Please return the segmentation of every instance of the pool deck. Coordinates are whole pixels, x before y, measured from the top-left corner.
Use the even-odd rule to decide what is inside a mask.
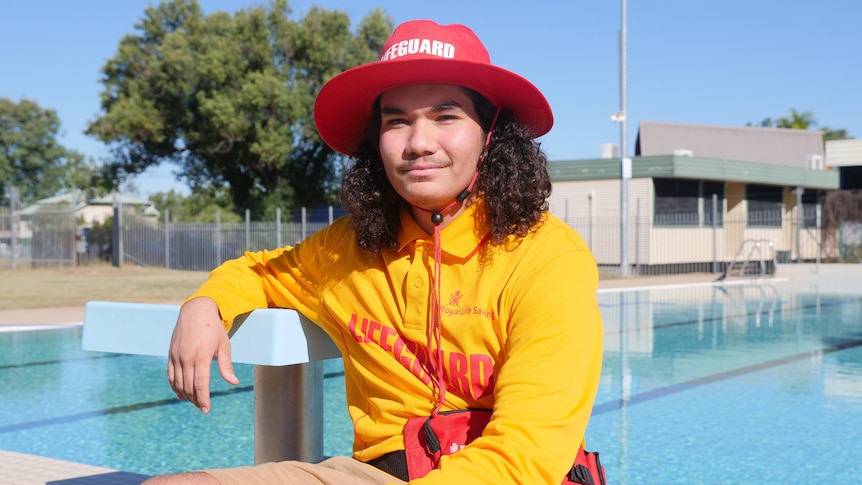
[[[0,470],[2,470],[2,483],[8,485],[137,485],[146,480],[147,476],[83,464],[6,451],[0,451]]]
[[[0,467],[3,485],[96,485],[105,484],[122,485],[137,485],[148,477],[142,475],[83,464],[0,450]],[[46,326],[78,325],[84,319],[84,307],[61,307],[57,308],[22,309],[18,310],[0,310],[0,331],[9,331]],[[717,280],[717,275],[709,273],[693,273],[680,275],[636,276],[624,278],[604,278],[600,280],[599,289],[604,290],[643,288],[703,284],[709,284]]]
[[[9,325],[19,326],[28,325],[51,325],[78,324],[84,320],[84,307],[68,307],[0,310],[0,330],[10,331]],[[648,276],[634,276],[623,278],[611,278],[601,279],[599,283],[599,290],[607,290],[627,288],[704,284],[714,282],[719,276],[711,273],[693,273],[687,274]]]

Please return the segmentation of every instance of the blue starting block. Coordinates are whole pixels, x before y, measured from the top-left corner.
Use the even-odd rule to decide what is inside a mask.
[[[323,458],[323,360],[342,357],[340,352],[325,332],[294,310],[280,309],[259,309],[235,319],[230,333],[233,363],[254,364],[254,455],[256,464],[273,461],[296,460],[316,462]],[[84,350],[128,354],[167,357],[171,336],[179,314],[179,305],[170,305],[92,301],[85,306],[82,346]]]

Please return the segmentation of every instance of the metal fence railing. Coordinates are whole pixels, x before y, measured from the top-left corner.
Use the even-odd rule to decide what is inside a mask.
[[[21,265],[36,267],[43,266],[72,266],[77,263],[81,237],[80,233],[76,231],[76,220],[74,208],[65,206],[50,207],[30,212],[27,208],[0,206],[0,268],[15,268]]]
[[[115,207],[113,221],[91,227],[75,216],[73,209],[63,207],[30,211],[0,206],[0,269],[20,266],[67,266],[95,264],[133,265],[195,271],[210,271],[223,261],[241,256],[243,252],[280,247],[298,242],[331,223],[334,211],[313,221],[304,209],[299,220],[282,221],[280,213],[272,221],[251,221],[247,213],[244,222],[221,222],[217,214],[214,223],[172,222],[167,212],[163,221],[148,215],[140,208],[129,206]],[[819,229],[819,219],[812,221],[810,214],[772,218],[744,212],[707,220],[687,217],[656,219],[649,209],[638,206],[628,224],[630,274],[665,274],[699,272],[723,273],[737,259],[749,259],[755,268],[765,265],[772,272],[775,263],[810,262],[861,262],[862,242],[858,223],[847,223],[833,235]],[[620,215],[611,213],[567,218],[565,222],[577,230],[591,249],[601,270],[607,274],[620,272]]]
[[[303,208],[300,221],[283,222],[279,211],[274,221],[251,221],[247,213],[244,222],[221,222],[217,213],[215,223],[187,223],[170,221],[170,214],[166,214],[164,222],[145,215],[139,207],[124,207],[120,210],[115,210],[115,220],[119,220],[114,231],[114,239],[119,246],[114,254],[115,264],[121,265],[126,264],[161,267],[181,270],[210,271],[224,261],[242,256],[243,252],[277,248],[296,243],[332,222],[332,210],[326,222],[313,222],[308,219],[307,213]]]
[[[759,217],[750,219],[745,215],[738,217],[727,216],[713,224],[684,224],[686,218],[662,218],[663,224],[654,223],[647,218],[632,217],[628,224],[628,260],[631,266],[629,274],[670,274],[700,272],[723,273],[737,256],[766,264],[771,272],[775,263],[816,262],[856,262],[851,258],[845,257],[853,254],[846,242],[840,243],[837,237],[826,238],[823,230],[799,224],[796,217],[789,216],[770,219]],[[572,218],[567,222],[580,233],[591,249],[601,269],[606,273],[619,273],[621,221],[617,215],[606,217]]]

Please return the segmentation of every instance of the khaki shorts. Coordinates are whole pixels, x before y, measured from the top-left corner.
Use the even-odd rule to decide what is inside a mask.
[[[349,457],[339,456],[328,459],[316,464],[294,461],[288,461],[235,468],[206,470],[204,472],[216,478],[222,485],[269,485],[273,484],[288,485],[377,485],[404,484],[405,482],[390,475],[372,466]]]

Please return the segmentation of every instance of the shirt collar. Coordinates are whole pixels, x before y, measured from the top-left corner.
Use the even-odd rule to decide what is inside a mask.
[[[481,198],[476,198],[466,209],[441,230],[441,251],[460,258],[466,258],[474,252],[489,232],[489,228],[484,217],[484,204]],[[433,242],[433,236],[425,232],[413,218],[409,206],[404,206],[400,212],[401,224],[401,229],[398,236],[398,252],[402,252],[409,243],[428,240]]]

